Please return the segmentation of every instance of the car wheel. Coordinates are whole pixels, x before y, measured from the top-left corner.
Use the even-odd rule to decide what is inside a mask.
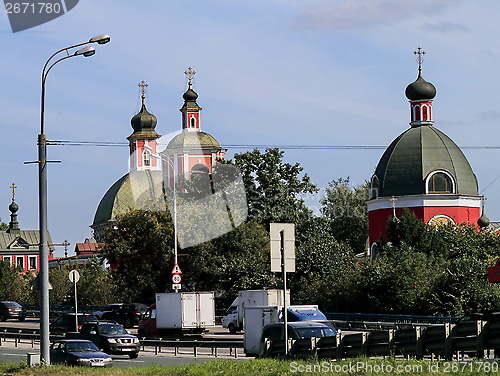
[[[138,357],[138,353],[132,353],[128,355],[130,356],[129,357],[132,359],[136,359]]]
[[[7,319],[4,314],[0,314],[0,321],[6,321]]]
[[[21,317],[18,319],[20,322],[25,321],[26,318],[25,317]]]
[[[236,326],[232,323],[231,322],[228,326],[229,332],[232,334],[236,334],[237,330]]]
[[[124,327],[127,328],[132,328],[133,326],[132,321],[130,319],[126,319],[124,322]]]

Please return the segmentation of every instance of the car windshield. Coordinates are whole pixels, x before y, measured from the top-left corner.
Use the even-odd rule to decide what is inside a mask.
[[[8,307],[20,307],[22,306],[18,303],[14,302],[7,302],[4,304]]]
[[[90,342],[68,342],[67,345],[67,351],[70,352],[98,352],[99,350],[94,343]]]
[[[296,331],[299,336],[299,338],[326,337],[335,336],[336,334],[335,330],[331,328],[323,327],[309,327],[307,328],[296,328]]]
[[[127,332],[122,326],[118,325],[101,325],[100,328],[100,333],[103,334],[128,334]]]

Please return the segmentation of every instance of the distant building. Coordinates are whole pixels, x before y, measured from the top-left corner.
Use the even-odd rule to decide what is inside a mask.
[[[0,232],[0,257],[1,261],[7,261],[14,267],[18,268],[19,272],[31,272],[36,273],[39,269],[40,262],[39,255],[39,245],[40,241],[39,230],[23,230],[19,227],[19,223],[17,218],[17,214],[19,207],[15,200],[15,190],[16,186],[12,184],[12,201],[9,207],[10,214],[11,219],[8,226],[7,230]],[[48,234],[49,250],[49,261],[54,258],[53,254],[54,248],[49,232]]]
[[[100,255],[100,248],[104,244],[100,243],[97,243],[95,239],[87,239],[82,243],[76,243],[75,248],[75,255],[69,257],[65,251],[65,257],[55,258],[49,261],[49,269],[58,268],[62,268],[67,266],[78,267],[85,267],[95,256],[101,261],[99,257]],[[102,262],[103,268],[106,268],[107,266],[106,262]]]
[[[433,224],[449,223],[454,224],[467,223],[484,227],[490,224],[486,217],[481,215],[482,199],[478,192],[478,185],[476,177],[469,163],[460,148],[445,134],[434,127],[432,101],[436,94],[435,86],[422,78],[422,52],[419,47],[418,53],[419,71],[417,80],[406,87],[406,96],[410,101],[411,118],[410,127],[391,143],[382,156],[371,179],[370,199],[368,203],[369,227],[369,242],[372,248],[378,243],[387,241],[387,236],[385,231],[388,219],[393,216],[398,217],[406,207],[418,216],[423,222]]]

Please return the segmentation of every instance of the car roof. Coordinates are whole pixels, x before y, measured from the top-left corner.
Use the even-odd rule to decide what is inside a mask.
[[[63,342],[68,343],[72,343],[79,342],[77,343],[86,342],[91,342],[90,340],[78,339],[60,339],[62,340],[57,340],[53,342],[56,343]]]

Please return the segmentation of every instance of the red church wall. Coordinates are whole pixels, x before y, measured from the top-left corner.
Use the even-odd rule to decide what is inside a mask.
[[[476,207],[437,207],[413,207],[407,208],[410,210],[426,223],[428,223],[430,219],[437,215],[445,215],[449,217],[457,224],[466,223],[470,223],[477,226],[477,221],[480,216],[480,208]],[[388,219],[393,215],[393,209],[390,208],[371,211],[368,213],[369,221],[369,238],[370,244],[380,241],[387,241],[386,228]],[[396,215],[399,216],[403,213],[404,208],[396,208]]]

